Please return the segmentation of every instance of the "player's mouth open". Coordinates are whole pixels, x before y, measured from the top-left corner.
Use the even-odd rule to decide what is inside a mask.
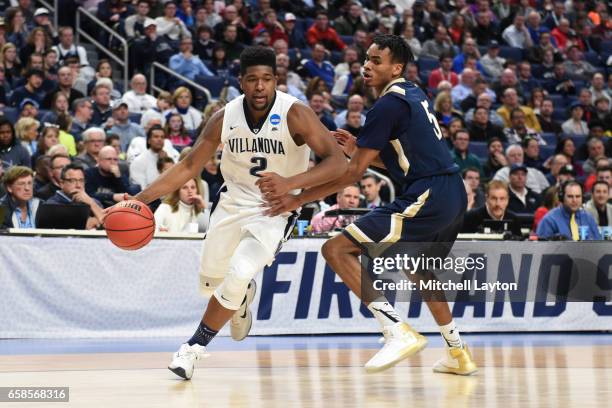
[[[264,96],[254,96],[254,101],[260,103],[265,103],[265,102],[267,98]]]

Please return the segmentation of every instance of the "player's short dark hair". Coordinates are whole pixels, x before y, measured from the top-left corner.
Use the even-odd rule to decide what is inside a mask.
[[[79,164],[75,163],[69,163],[69,164],[63,167],[61,171],[61,180],[65,180],[66,174],[68,171],[72,170],[76,170],[81,171],[85,175],[85,171],[84,167]]]
[[[272,49],[260,46],[249,46],[240,55],[240,74],[245,76],[248,67],[260,65],[270,66],[276,75],[276,58],[273,50]]]
[[[396,35],[380,34],[373,37],[373,44],[376,44],[380,50],[389,49],[391,56],[392,62],[403,64],[402,77],[404,74],[408,63],[414,62],[414,56],[408,44],[402,37]]]

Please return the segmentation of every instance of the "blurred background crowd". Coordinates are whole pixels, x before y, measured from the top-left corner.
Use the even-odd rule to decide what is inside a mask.
[[[509,239],[529,231],[543,239],[605,239],[612,224],[612,31],[611,4],[605,1],[499,0],[403,0],[387,1],[365,0],[229,0],[166,1],[158,0],[58,0],[57,25],[50,9],[34,0],[0,0],[0,221],[4,228],[36,228],[38,210],[50,204],[89,206],[85,228],[98,228],[101,210],[141,190],[188,151],[211,115],[240,94],[238,55],[248,44],[274,48],[277,60],[278,88],[308,104],[330,131],[342,127],[357,137],[376,96],[364,87],[360,72],[371,37],[380,32],[401,35],[412,49],[416,60],[406,68],[405,78],[419,85],[433,101],[435,113],[451,153],[462,172],[469,200],[464,232],[504,232]],[[205,231],[210,209],[223,182],[218,155],[205,166],[202,175],[154,205],[158,229],[174,232]],[[338,211],[327,217],[325,211],[360,207],[370,209],[390,201],[402,189],[387,178],[383,169],[374,169],[358,184],[307,206],[308,233],[326,233],[347,225],[358,215]],[[90,16],[77,24],[75,17],[80,6]],[[171,70],[153,70],[156,62]],[[123,65],[116,62],[121,55],[129,56]],[[79,30],[88,34],[93,41],[85,41]]]

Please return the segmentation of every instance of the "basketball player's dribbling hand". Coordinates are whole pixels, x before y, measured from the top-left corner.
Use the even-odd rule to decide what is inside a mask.
[[[264,215],[271,216],[276,216],[284,213],[293,211],[300,207],[300,203],[296,196],[291,194],[286,194],[280,197],[267,199],[265,206],[268,207],[264,212]]]
[[[255,183],[259,188],[261,192],[265,199],[277,198],[282,196],[286,194],[290,191],[290,187],[288,184],[287,179],[273,172],[262,172],[258,174],[261,176]]]
[[[356,137],[351,134],[351,133],[344,129],[339,129],[331,132],[337,142],[341,147],[343,151],[347,156],[352,157],[355,152],[357,148],[356,141]]]
[[[113,207],[114,208],[117,204],[113,205],[113,206],[106,208],[102,210],[102,218],[100,219],[100,223],[104,223],[104,221],[106,217]],[[135,198],[127,193],[123,193],[121,198],[123,199],[117,201],[117,203],[121,202],[122,201],[132,200]],[[117,194],[113,194],[114,199]]]

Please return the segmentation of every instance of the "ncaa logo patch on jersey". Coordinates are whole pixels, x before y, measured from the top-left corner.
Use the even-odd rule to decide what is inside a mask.
[[[280,124],[281,120],[281,119],[280,115],[276,114],[274,114],[270,116],[270,122],[272,125],[276,125]]]

